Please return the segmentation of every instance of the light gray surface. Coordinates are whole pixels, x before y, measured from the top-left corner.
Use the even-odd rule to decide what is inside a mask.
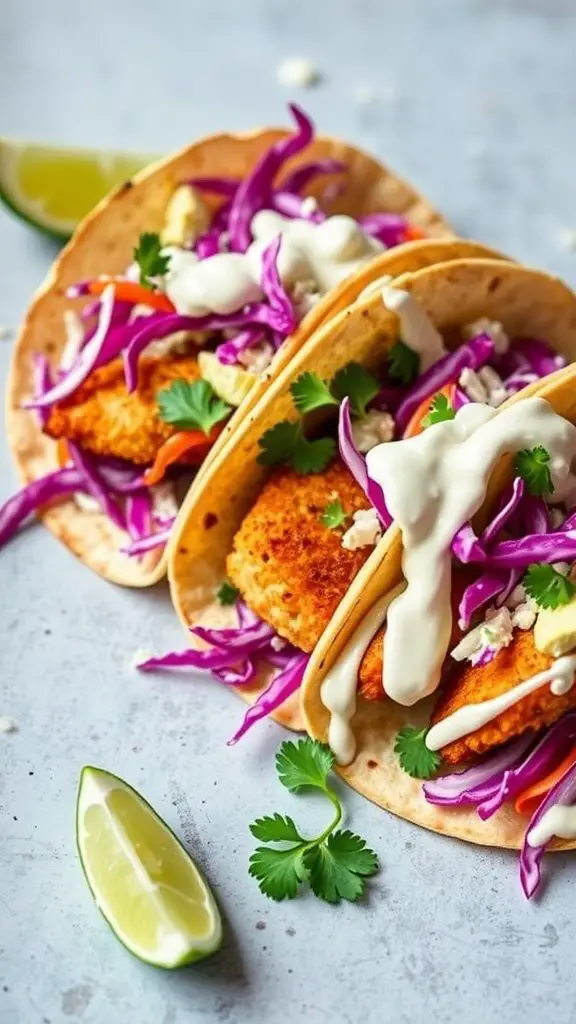
[[[307,897],[283,906],[267,902],[247,875],[248,823],[260,813],[280,808],[311,824],[325,819],[323,806],[290,797],[275,780],[271,759],[282,734],[266,724],[232,750],[224,745],[241,711],[235,700],[215,684],[143,678],[127,668],[135,648],[182,643],[163,590],[141,594],[114,589],[92,576],[41,529],[33,526],[0,555],[0,713],[17,719],[18,733],[0,736],[0,1021],[4,1024],[191,1024],[203,1021],[280,1022],[511,1022],[574,1022],[576,932],[572,859],[556,858],[544,899],[528,906],[519,892],[515,856],[472,848],[416,829],[346,793],[347,821],[376,847],[383,864],[366,906],[327,907]],[[370,147],[425,190],[464,232],[576,280],[576,257],[557,240],[562,227],[576,227],[574,172],[576,151],[576,9],[570,0],[354,0],[267,0],[172,0],[171,4],[106,0],[90,5],[70,0],[21,0],[0,7],[0,132],[63,142],[168,150],[203,132],[282,121],[286,95],[275,82],[275,68],[284,56],[310,55],[328,77],[325,87],[301,97],[322,128]],[[117,945],[89,899],[74,849],[74,800],[79,770],[85,762],[106,766],[139,787],[198,855],[216,889],[227,919],[228,945],[212,962],[173,976],[142,967]],[[15,328],[52,255],[49,245],[0,213],[0,324]],[[12,468],[3,444],[0,449],[0,500],[15,486]],[[382,90],[383,100],[361,107],[353,98],[359,85]],[[11,342],[0,341],[0,379],[7,371]]]

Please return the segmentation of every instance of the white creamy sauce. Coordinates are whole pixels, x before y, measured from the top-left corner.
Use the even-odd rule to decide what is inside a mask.
[[[359,669],[366,650],[374,635],[383,623],[390,603],[398,592],[399,588],[377,601],[373,606],[348,642],[327,674],[321,686],[321,701],[330,713],[328,741],[338,763],[343,765],[351,762],[355,754],[356,744],[350,723],[356,709],[356,697]]]
[[[428,369],[447,353],[442,336],[436,329],[420,304],[410,293],[392,286],[384,286],[382,293],[383,302],[388,310],[397,314],[400,321],[400,336],[403,342],[420,355],[420,374]]]
[[[492,470],[503,454],[542,444],[550,454],[550,470],[557,493],[570,481],[570,464],[576,453],[576,427],[554,412],[545,400],[532,397],[498,414],[492,407],[471,403],[461,408],[453,420],[437,424],[415,437],[376,446],[366,456],[369,475],[382,487],[390,514],[402,531],[404,545],[403,568],[408,588],[392,604],[388,613],[388,626],[383,665],[386,693],[401,705],[412,705],[437,689],[451,634],[451,543],[458,530],[477,512],[483,502]]]
[[[194,252],[168,247],[163,250],[171,259],[165,279],[165,290],[178,312],[193,316],[203,316],[211,313],[224,314],[236,312],[248,304],[263,299],[263,292],[260,284],[263,251],[279,235],[283,236],[278,258],[278,269],[283,284],[290,288],[305,280],[312,293],[323,295],[368,262],[383,249],[381,244],[363,232],[354,219],[344,215],[333,216],[318,224],[306,220],[290,219],[272,211],[264,210],[256,214],[251,223],[253,242],[245,253],[219,253],[200,262]]]
[[[559,658],[549,668],[514,687],[510,690],[494,698],[474,704],[467,704],[431,727],[426,736],[426,746],[431,750],[436,751],[478,730],[518,702],[545,685],[550,684],[551,691],[558,696],[567,693],[574,685],[576,669],[576,655]]]
[[[527,842],[529,846],[533,847],[545,846],[555,837],[566,840],[576,839],[576,806],[556,804],[548,809],[537,824],[527,834]]]

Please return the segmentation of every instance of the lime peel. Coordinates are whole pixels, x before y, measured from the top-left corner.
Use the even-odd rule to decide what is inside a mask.
[[[154,966],[173,969],[207,957],[220,947],[222,939],[222,923],[218,908],[209,887],[191,858],[168,827],[145,800],[123,780],[103,770],[89,766],[82,770],[77,803],[77,843],[83,870],[97,906],[121,943],[138,958]]]

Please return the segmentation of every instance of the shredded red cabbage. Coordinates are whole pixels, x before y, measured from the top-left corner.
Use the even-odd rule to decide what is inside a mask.
[[[278,255],[281,247],[282,239],[280,235],[267,246],[262,255],[261,287],[276,316],[275,328],[287,337],[295,329],[297,321],[293,305],[281,281],[278,270]]]
[[[252,726],[282,705],[293,692],[300,686],[310,655],[299,652],[294,654],[284,670],[274,678],[266,689],[247,710],[241,725],[228,742],[228,745],[234,745],[247,733]]]
[[[223,176],[203,176],[188,179],[183,183],[203,191],[228,198],[232,198],[235,194],[240,184],[240,180]]]
[[[538,888],[541,880],[540,863],[547,844],[536,846],[531,846],[528,841],[532,829],[538,825],[548,810],[554,806],[559,805],[564,806],[573,804],[576,800],[576,764],[569,767],[558,782],[550,791],[529,822],[520,856],[520,879],[523,890],[528,900],[532,897]]]
[[[477,549],[471,552],[468,561],[474,563],[482,562],[489,568],[504,568],[523,569],[535,562],[553,563],[563,561],[574,561],[576,557],[576,530],[559,531],[546,534],[534,534],[520,538],[496,543],[488,553]]]
[[[312,122],[296,104],[290,104],[289,108],[296,122],[297,130],[293,135],[278,141],[263,155],[249,175],[241,182],[232,199],[228,223],[231,251],[246,252],[251,242],[250,225],[253,217],[257,211],[267,207],[275,177],[288,159],[305,149],[312,142],[314,133]]]
[[[533,735],[525,735],[512,744],[506,746],[481,762],[460,772],[450,774],[423,783],[423,790],[426,800],[430,803],[446,806],[478,805],[488,798],[500,784],[505,772],[519,762],[533,742]]]
[[[498,535],[502,531],[518,508],[519,505],[523,498],[525,490],[525,483],[522,477],[515,477],[512,482],[504,492],[500,504],[499,510],[492,520],[483,531],[480,541],[484,547],[488,546]]]
[[[248,327],[241,331],[232,339],[217,346],[216,350],[216,354],[220,362],[225,365],[233,365],[238,363],[239,359],[239,355],[247,349],[254,347],[260,343],[265,337],[265,333],[261,328],[255,327]]]
[[[34,399],[42,398],[53,386],[52,376],[49,362],[45,355],[36,352],[33,357],[33,391]],[[41,407],[37,407],[36,412],[40,426],[44,427],[49,417],[49,410]]]
[[[409,225],[407,219],[398,214],[388,213],[372,213],[360,218],[358,223],[364,231],[382,244],[386,249],[394,247],[406,241],[406,231]]]
[[[281,186],[282,191],[287,192],[300,193],[310,182],[315,177],[322,175],[327,175],[343,173],[346,169],[346,165],[342,162],[334,159],[327,158],[314,161],[301,165],[290,172],[282,179]]]
[[[271,208],[285,217],[292,219],[306,220],[312,223],[321,223],[326,220],[326,214],[317,208],[307,209],[307,197],[302,197],[289,192],[279,190],[275,190],[272,195],[271,202]]]
[[[126,527],[129,534],[133,541],[140,541],[149,536],[151,532],[152,522],[152,504],[148,490],[143,490],[135,493],[127,495],[125,508],[126,516]]]
[[[84,489],[95,499],[109,519],[122,530],[126,530],[126,520],[117,503],[112,496],[108,488],[98,472],[96,459],[73,442],[68,442],[68,448],[72,463],[84,481]]]
[[[0,507],[0,545],[9,540],[15,533],[20,525],[31,515],[39,509],[57,499],[68,497],[77,491],[86,491],[85,478],[76,468],[67,467],[50,473],[34,481],[23,488]]]
[[[463,631],[469,629],[473,618],[477,611],[495,599],[502,591],[508,582],[506,573],[494,573],[485,573],[466,588],[459,604],[458,613],[459,617],[458,626]]]
[[[458,379],[463,369],[468,368],[476,371],[488,363],[494,354],[494,342],[488,334],[482,333],[459,346],[455,351],[449,353],[441,358],[420,376],[401,402],[396,413],[396,421],[399,432],[403,432],[413,414],[420,404],[437,393],[444,385]]]
[[[339,449],[342,459],[356,481],[361,488],[376,511],[385,530],[390,526],[392,519],[386,505],[385,500],[381,486],[368,475],[366,460],[356,447],[353,436],[350,412],[350,401],[347,396],[342,402],[339,409],[338,435]]]
[[[465,523],[457,532],[453,539],[451,547],[452,552],[456,559],[463,564],[467,564],[471,562],[476,562],[480,563],[486,560],[487,554],[485,549],[470,523]]]

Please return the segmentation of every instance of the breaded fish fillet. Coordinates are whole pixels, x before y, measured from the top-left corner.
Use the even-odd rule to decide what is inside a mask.
[[[150,465],[162,443],[177,430],[159,418],[156,400],[156,393],[178,379],[193,381],[200,377],[196,356],[175,355],[171,358],[143,357],[139,363],[139,389],[129,395],[126,386],[122,361],[117,359],[91,373],[73,395],[54,406],[44,429],[54,439],[65,438],[79,444],[86,450],[98,455],[112,456],[130,461],[138,465]]]
[[[483,666],[473,666],[466,662],[457,666],[451,673],[441,692],[432,716],[432,724],[442,720],[466,704],[481,702],[500,695],[548,668],[553,662],[552,658],[539,652],[535,646],[533,632],[518,630],[509,646],[501,650],[492,661]],[[553,723],[565,712],[576,705],[576,692],[572,689],[564,695],[556,696],[551,692],[549,684],[545,685],[515,704],[483,727],[442,749],[441,755],[449,764],[458,764],[522,734],[527,730],[538,730]]]
[[[287,468],[277,469],[267,481],[235,537],[233,550],[227,558],[227,574],[252,610],[295,646],[307,652],[312,650],[354,577],[373,551],[371,545],[350,552],[342,547],[342,529],[330,529],[321,522],[321,516],[327,504],[339,498],[347,515],[370,506],[363,492],[341,461],[335,461],[322,473],[303,476]]]

